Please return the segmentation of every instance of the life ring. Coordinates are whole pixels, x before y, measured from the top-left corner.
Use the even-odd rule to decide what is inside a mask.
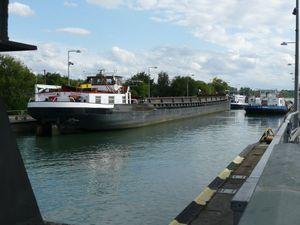
[[[56,102],[57,101],[57,97],[55,96],[49,96],[48,100],[52,102]]]
[[[75,102],[75,98],[71,96],[69,96],[69,98],[71,102]]]
[[[70,95],[69,98],[71,102],[80,102],[82,97],[79,95]]]

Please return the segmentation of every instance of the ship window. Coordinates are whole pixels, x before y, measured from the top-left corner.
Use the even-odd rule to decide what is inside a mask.
[[[95,99],[95,103],[101,104],[101,96],[96,96]]]
[[[114,104],[114,96],[109,96],[109,104]]]
[[[126,104],[126,96],[122,96],[122,103],[125,104]]]

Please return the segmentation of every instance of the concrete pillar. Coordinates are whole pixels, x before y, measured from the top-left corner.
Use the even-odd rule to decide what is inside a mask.
[[[51,136],[60,135],[60,132],[59,125],[52,123],[41,123],[43,124],[38,124],[36,130],[36,135],[39,136]]]

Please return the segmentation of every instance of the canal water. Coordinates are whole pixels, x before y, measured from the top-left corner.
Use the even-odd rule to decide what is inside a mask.
[[[141,128],[109,132],[86,133],[48,137],[22,136],[18,137],[18,144],[25,162],[40,208],[45,219],[52,221],[68,223],[76,225],[84,224],[111,225],[166,225],[188,204],[200,193],[203,188],[249,144],[258,141],[264,130],[270,127],[276,129],[280,123],[281,117],[248,117],[244,115],[244,110],[215,114]]]

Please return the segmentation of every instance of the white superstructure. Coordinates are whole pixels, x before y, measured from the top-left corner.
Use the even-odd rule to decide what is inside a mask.
[[[91,107],[93,103],[93,108],[97,107],[102,108],[110,108],[117,104],[131,104],[131,98],[130,87],[124,87],[122,84],[122,78],[118,76],[104,76],[101,74],[93,77],[88,77],[87,82],[81,85],[77,88],[59,86],[55,85],[51,85],[35,84],[35,98],[29,102],[28,107],[52,107],[57,106],[64,107],[62,106],[71,107]]]
[[[245,104],[246,102],[246,96],[242,95],[235,94],[235,96],[234,94],[231,102],[234,103],[241,104]]]
[[[284,98],[278,96],[277,92],[273,91],[269,91],[271,92],[262,92],[260,93],[260,97],[253,97],[249,99],[249,103],[250,105],[267,106],[286,106],[286,102]]]

